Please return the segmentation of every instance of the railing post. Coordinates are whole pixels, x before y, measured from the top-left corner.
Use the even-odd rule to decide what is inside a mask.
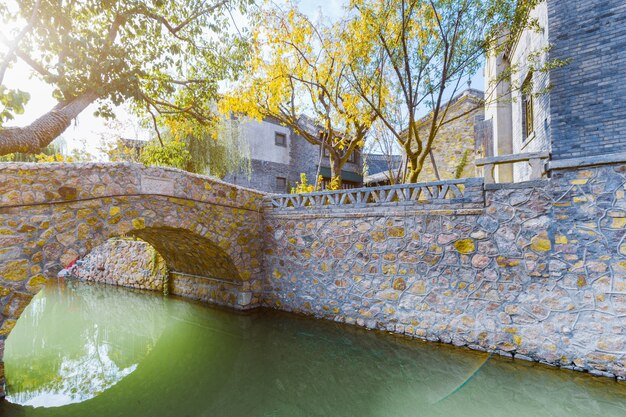
[[[485,184],[491,184],[495,183],[494,174],[494,169],[495,165],[491,163],[484,165],[484,178]]]
[[[541,158],[533,158],[529,160],[529,162],[531,169],[531,179],[541,179],[544,171],[543,166],[543,159]]]

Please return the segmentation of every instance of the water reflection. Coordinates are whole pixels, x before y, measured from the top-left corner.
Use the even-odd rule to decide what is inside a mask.
[[[576,372],[563,371],[521,361],[514,361],[444,345],[424,343],[323,321],[317,321],[273,311],[241,314],[150,294],[135,293],[117,288],[73,283],[61,288],[51,287],[33,302],[7,341],[5,360],[11,401],[47,407],[34,407],[7,402],[0,403],[1,417],[53,417],[178,416],[373,417],[513,417],[546,416],[557,417],[626,416],[626,385]]]
[[[147,355],[157,342],[165,326],[165,319],[162,313],[163,299],[117,288],[109,288],[72,282],[48,286],[35,297],[23,314],[7,341],[5,352],[7,387],[7,399],[14,403],[33,406],[55,407],[84,401],[94,397],[113,386],[136,369],[139,362]]]

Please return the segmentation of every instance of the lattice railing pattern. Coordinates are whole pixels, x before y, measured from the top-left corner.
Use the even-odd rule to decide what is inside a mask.
[[[273,195],[265,197],[265,204],[266,208],[277,210],[314,208],[369,207],[393,205],[418,204],[430,205],[483,203],[482,189],[483,181],[480,177],[468,179],[450,180],[425,183],[405,184],[334,191],[328,191],[300,194],[287,194]]]

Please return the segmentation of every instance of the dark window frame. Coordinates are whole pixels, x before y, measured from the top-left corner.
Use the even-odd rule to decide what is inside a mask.
[[[276,188],[283,191],[287,191],[287,178],[285,177],[276,177],[275,180],[275,184]],[[281,184],[282,181],[282,186]]]
[[[283,147],[287,147],[287,136],[285,133],[279,132],[275,132],[275,145],[278,146]],[[280,140],[278,139],[281,138]]]
[[[534,132],[534,102],[532,92],[532,81],[533,73],[529,72],[522,85],[521,93],[522,92],[521,102],[522,106],[522,141],[529,139]]]
[[[359,160],[359,151],[355,149],[350,155],[347,160],[348,163],[352,163],[357,164]]]

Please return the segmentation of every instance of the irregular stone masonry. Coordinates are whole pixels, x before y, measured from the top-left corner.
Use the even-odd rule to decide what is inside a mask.
[[[242,291],[242,282],[186,274],[174,271],[168,271],[166,262],[156,250],[146,242],[141,240],[120,239],[114,238],[97,247],[70,269],[71,276],[81,280],[139,289],[155,291],[213,303],[237,307],[250,305],[250,293]]]
[[[171,270],[169,286],[171,293],[241,308],[262,305],[430,340],[435,340],[623,379],[626,375],[626,165],[618,165],[554,172],[551,179],[528,183],[484,186],[479,178],[455,181],[455,193],[443,192],[443,184],[414,186],[430,190],[430,199],[403,199],[385,189],[358,204],[338,193],[315,207],[301,199],[297,205],[280,204],[281,199],[175,170],[150,168],[127,164],[49,165],[9,164],[0,167],[0,301],[2,308],[0,346],[32,296],[53,272],[106,241],[110,236],[134,235],[154,245]]]
[[[112,239],[93,249],[90,253],[71,268],[71,275],[81,280],[122,286],[132,288],[164,292],[164,283],[167,283],[168,273],[166,262],[152,246],[142,240],[118,239]]]
[[[267,306],[329,319],[502,354],[623,379],[626,375],[626,201],[625,197],[626,165],[582,170],[555,172],[551,180],[494,186],[485,191],[484,209],[444,209],[414,205],[413,210],[395,203],[375,208],[347,210],[280,207],[266,212],[264,218],[266,285],[262,301]]]

